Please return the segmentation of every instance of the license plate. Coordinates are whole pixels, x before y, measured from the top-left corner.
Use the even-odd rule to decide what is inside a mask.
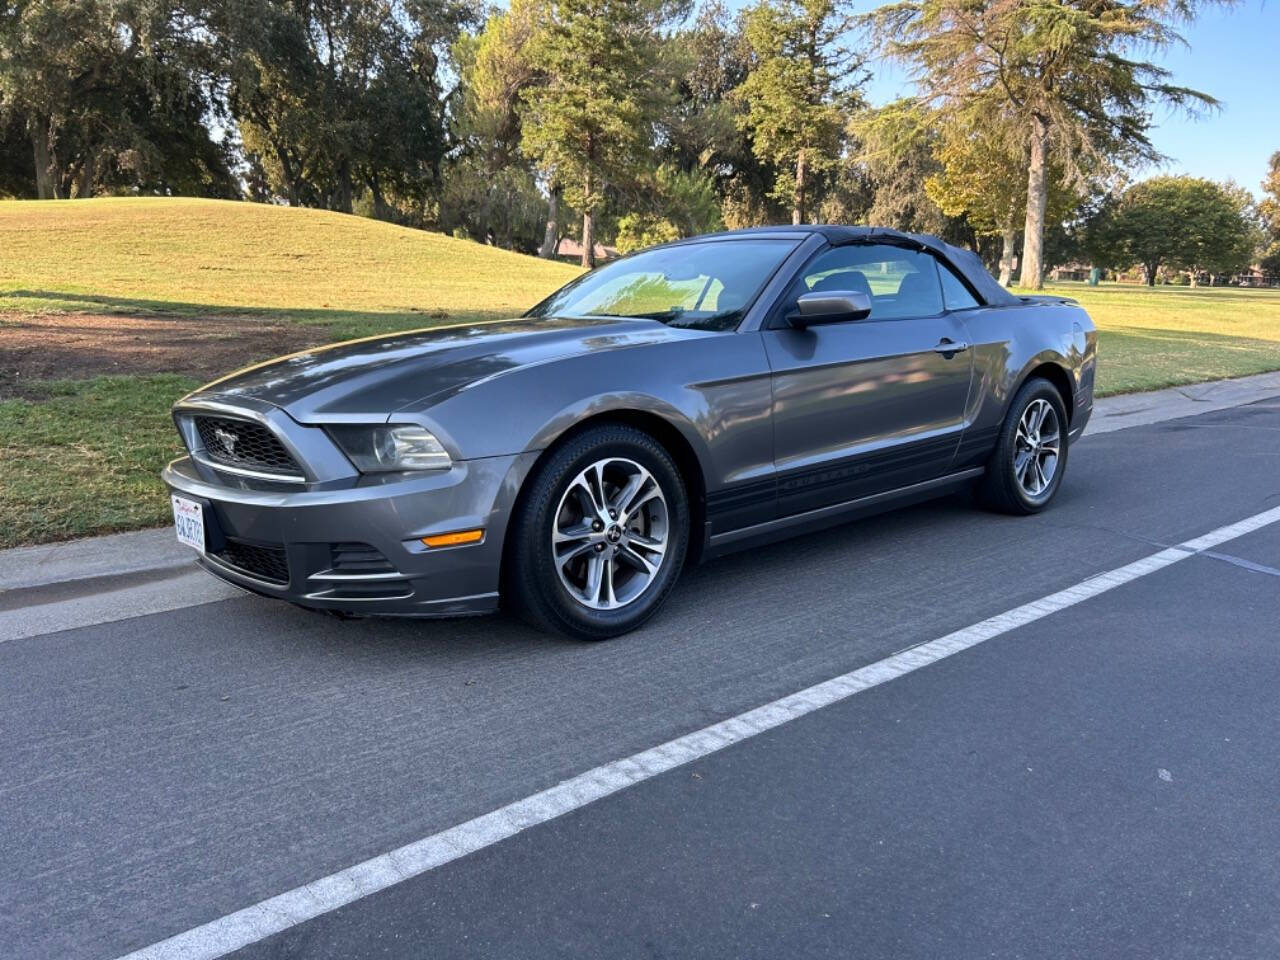
[[[203,554],[206,550],[205,527],[202,507],[200,503],[173,494],[171,498],[178,541],[194,548]]]

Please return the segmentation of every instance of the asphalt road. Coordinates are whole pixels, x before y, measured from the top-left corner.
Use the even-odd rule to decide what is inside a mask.
[[[0,644],[0,956],[111,959],[519,799],[573,776],[961,628],[1280,504],[1280,400],[1195,417],[1088,437],[1073,449],[1067,482],[1053,510],[1028,520],[989,516],[958,497],[716,562],[687,575],[662,617],[641,632],[601,646],[558,642],[501,619],[433,623],[338,622],[247,596]],[[1229,957],[1280,956],[1280,709],[1280,524],[1275,524],[663,775],[246,948],[245,957]]]

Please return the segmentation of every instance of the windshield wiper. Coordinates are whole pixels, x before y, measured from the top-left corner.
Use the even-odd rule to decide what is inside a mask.
[[[680,307],[674,307],[668,310],[626,315],[630,318],[635,319],[649,319],[666,323],[677,319],[686,313],[685,309]]]

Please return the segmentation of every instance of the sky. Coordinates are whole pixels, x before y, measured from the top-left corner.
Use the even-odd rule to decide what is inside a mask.
[[[1220,110],[1193,120],[1158,107],[1151,137],[1157,150],[1169,158],[1161,167],[1135,171],[1140,178],[1158,173],[1184,173],[1219,181],[1231,179],[1258,196],[1270,154],[1280,150],[1280,98],[1275,81],[1277,61],[1280,57],[1280,0],[1245,0],[1233,8],[1210,7],[1181,31],[1189,46],[1146,56],[1173,72],[1172,82],[1208,93],[1223,103]],[[873,77],[865,93],[875,106],[911,92],[910,78],[898,65],[878,62],[872,65]],[[727,0],[727,6],[740,10],[753,0]],[[879,4],[858,2],[858,9],[870,9]]]

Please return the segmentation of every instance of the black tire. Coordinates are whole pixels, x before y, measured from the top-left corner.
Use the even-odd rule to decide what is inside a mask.
[[[680,574],[687,551],[689,532],[689,509],[684,480],[667,450],[650,435],[626,424],[603,424],[585,430],[554,449],[527,480],[509,532],[504,592],[511,608],[534,627],[581,640],[603,640],[634,630],[657,613]],[[666,548],[647,586],[633,599],[614,609],[594,609],[574,596],[563,581],[550,545],[561,504],[575,478],[591,465],[607,458],[620,458],[644,467],[661,489],[666,508]]]
[[[1061,395],[1055,386],[1046,380],[1034,377],[1023,385],[1010,405],[994,451],[986,465],[986,471],[977,485],[978,498],[987,508],[1012,515],[1030,515],[1043,510],[1056,496],[1064,477],[1069,453],[1067,414]],[[1056,415],[1058,430],[1058,454],[1051,477],[1046,487],[1034,495],[1027,490],[1017,477],[1016,462],[1021,449],[1018,440],[1019,425],[1029,408],[1042,401],[1047,402]]]

